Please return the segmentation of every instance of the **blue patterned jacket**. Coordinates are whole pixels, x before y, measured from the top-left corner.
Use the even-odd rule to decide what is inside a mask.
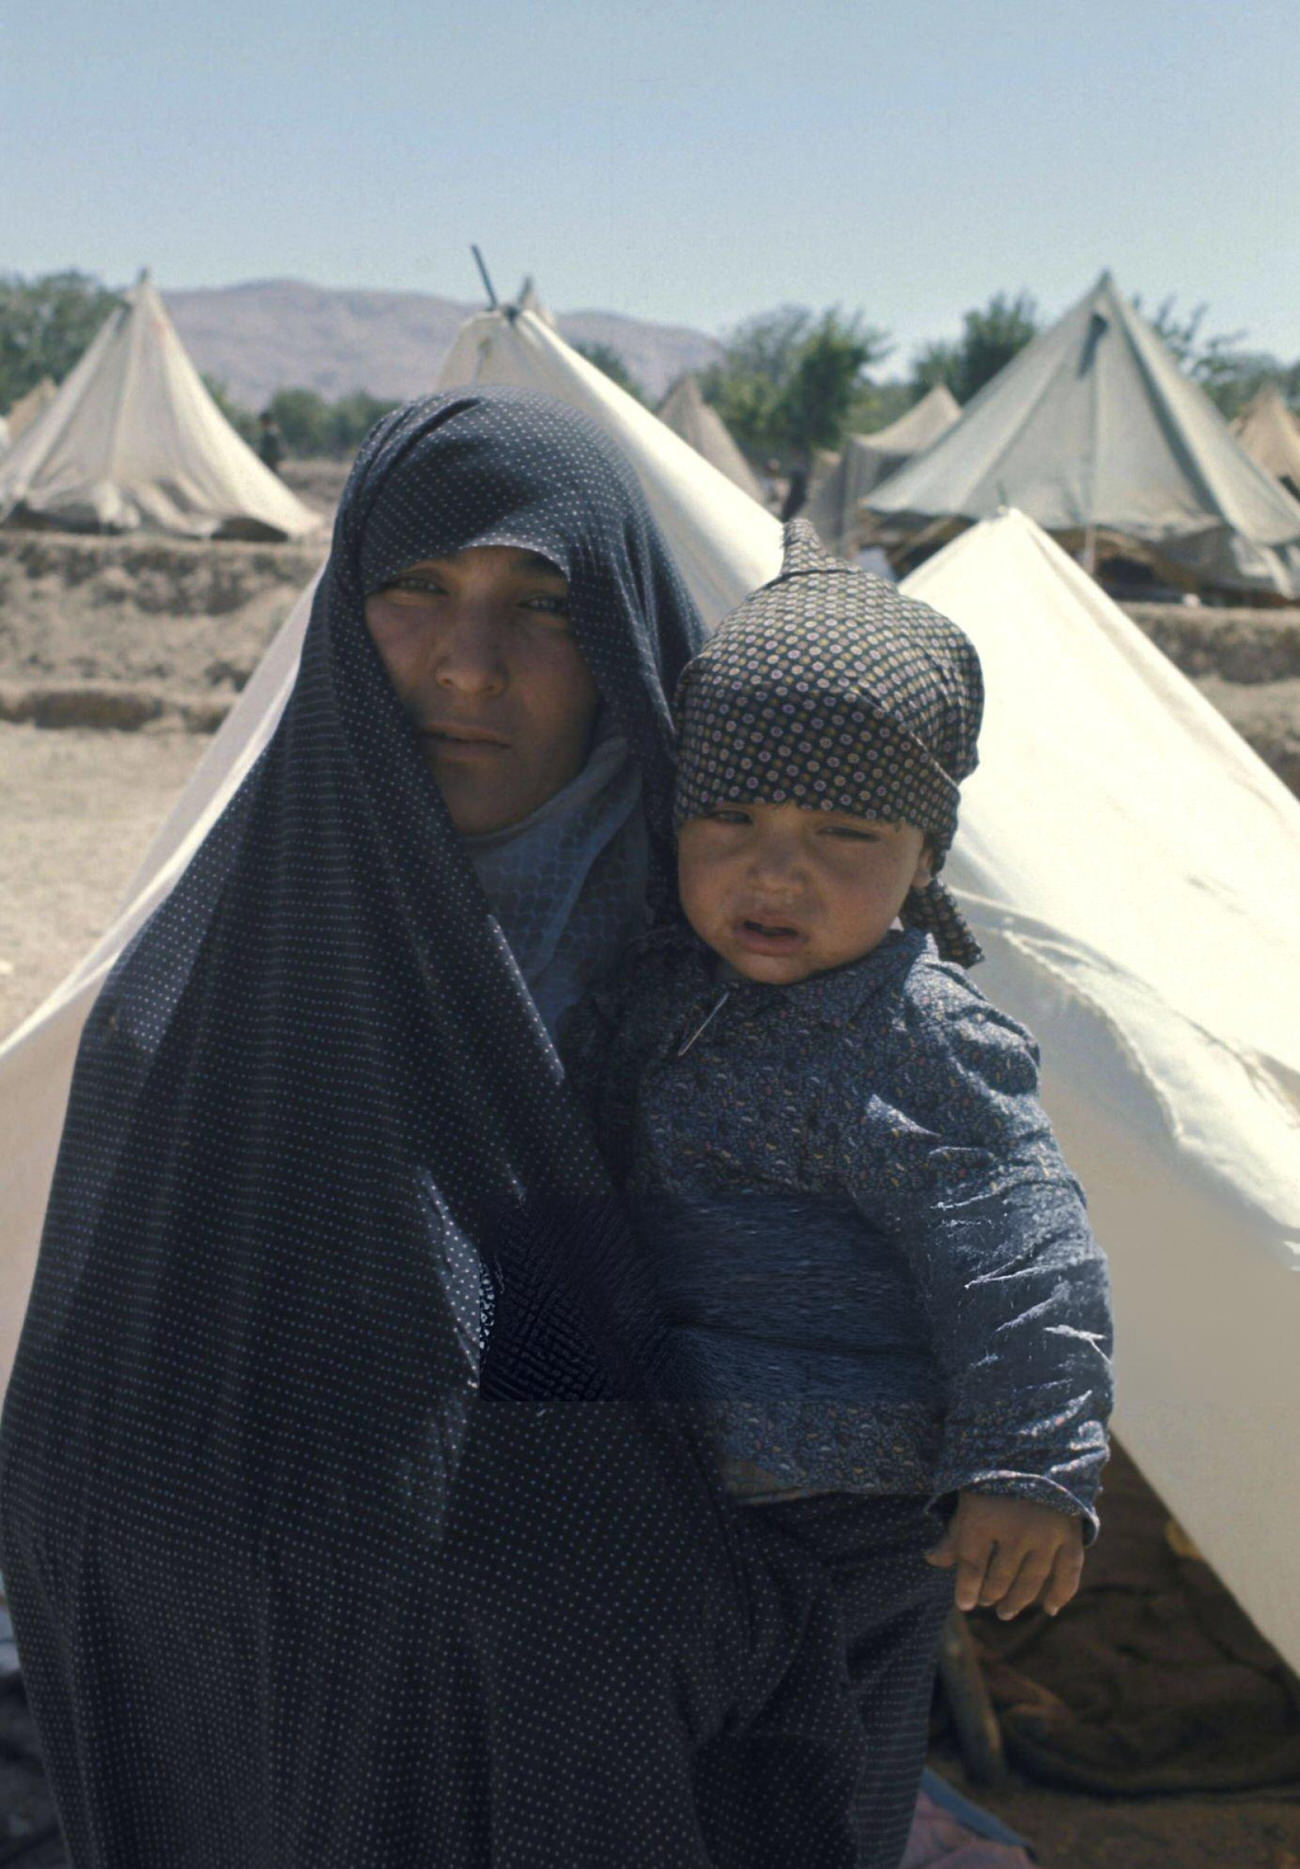
[[[657,930],[633,945],[618,983],[588,995],[563,1024],[561,1049],[655,1262],[676,1345],[713,1424],[728,1487],[752,1499],[826,1490],[941,1496],[963,1489],[1022,1494],[1083,1518],[1091,1535],[1112,1394],[1108,1273],[1037,1095],[1037,1047],[1023,1027],[991,1005],[958,967],[941,962],[929,936],[896,932],[863,960],[786,988],[736,978],[685,926]]]

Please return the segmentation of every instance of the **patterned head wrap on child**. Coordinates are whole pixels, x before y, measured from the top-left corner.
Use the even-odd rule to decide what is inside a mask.
[[[960,784],[975,768],[984,691],[978,655],[967,637],[948,619],[889,584],[829,556],[806,519],[786,525],[783,570],[733,611],[683,673],[675,698],[681,733],[675,811],[677,825],[725,801],[784,802],[917,826],[927,834],[938,871],[955,835]],[[970,967],[982,953],[947,889],[936,880],[910,892],[900,913],[905,924],[932,932],[944,957]]]

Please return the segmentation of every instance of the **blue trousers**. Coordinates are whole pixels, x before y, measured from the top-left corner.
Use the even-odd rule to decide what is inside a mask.
[[[923,1554],[937,1542],[942,1528],[921,1497],[872,1497],[832,1493],[812,1498],[750,1505],[747,1517],[764,1541],[799,1549],[825,1573],[838,1612],[852,1693],[865,1735],[854,1796],[854,1812],[858,1841],[857,1869],[897,1869],[905,1850],[927,1751],[928,1718],[942,1626],[953,1601],[953,1574],[927,1565]],[[797,1732],[799,1687],[793,1679],[774,1697],[769,1716],[776,1730],[785,1721]],[[797,1767],[799,1741],[792,1755],[786,1746],[788,1762]]]

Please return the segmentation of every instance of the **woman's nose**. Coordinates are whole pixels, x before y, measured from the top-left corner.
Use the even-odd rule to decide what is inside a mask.
[[[439,632],[433,654],[433,672],[439,687],[467,694],[481,695],[498,693],[506,686],[508,673],[499,629],[489,617],[470,611],[447,620],[446,627]]]

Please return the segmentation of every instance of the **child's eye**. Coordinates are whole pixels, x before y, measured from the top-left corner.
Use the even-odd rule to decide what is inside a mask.
[[[845,826],[828,825],[821,828],[822,835],[841,840],[872,844],[881,842],[880,833],[873,831],[856,829]]]
[[[744,825],[751,821],[749,813],[744,808],[728,806],[716,806],[703,814],[708,820],[725,824]]]

